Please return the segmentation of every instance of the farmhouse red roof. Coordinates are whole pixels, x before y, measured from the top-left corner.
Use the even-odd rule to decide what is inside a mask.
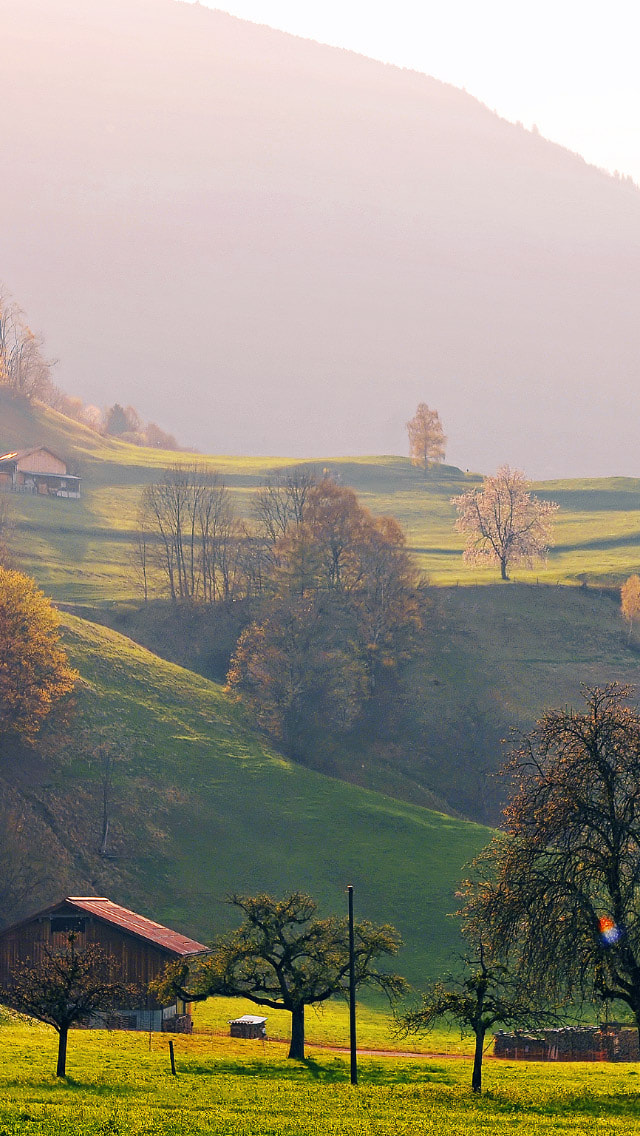
[[[121,906],[104,897],[68,897],[63,902],[87,912],[104,921],[115,925],[137,937],[150,941],[167,950],[180,956],[186,956],[204,951],[208,949],[205,945]]]

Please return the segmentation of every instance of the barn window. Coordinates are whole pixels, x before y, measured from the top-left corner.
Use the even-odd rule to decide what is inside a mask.
[[[86,925],[86,918],[75,916],[58,915],[50,917],[51,933],[84,933]]]

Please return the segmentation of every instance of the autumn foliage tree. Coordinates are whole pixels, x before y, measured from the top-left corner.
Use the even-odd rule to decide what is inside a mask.
[[[463,559],[470,565],[498,563],[502,580],[509,580],[508,569],[515,564],[533,565],[536,561],[545,559],[552,540],[551,521],[558,507],[555,503],[539,499],[529,491],[529,484],[522,472],[505,465],[500,468],[495,475],[484,479],[483,487],[452,498],[451,502],[458,511],[455,529],[468,537]]]
[[[49,601],[29,577],[21,573],[0,567],[0,737],[14,732],[27,740],[32,740],[47,717],[74,687],[76,676],[60,643],[58,614]]]
[[[290,514],[287,523],[272,528],[268,567],[257,616],[243,632],[230,664],[228,687],[252,709],[260,725],[295,755],[305,732],[323,729],[343,731],[352,725],[381,682],[405,656],[422,625],[422,613],[416,572],[409,558],[400,526],[392,518],[376,518],[360,505],[354,492],[325,477],[306,487],[302,508]]]
[[[431,467],[443,461],[445,454],[446,439],[438,412],[429,408],[425,402],[418,405],[415,415],[407,424],[409,439],[411,463],[422,469],[425,477]]]

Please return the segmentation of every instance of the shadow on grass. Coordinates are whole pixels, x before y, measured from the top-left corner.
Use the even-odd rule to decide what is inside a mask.
[[[341,1058],[328,1058],[324,1061],[308,1056],[303,1062],[289,1061],[285,1064],[258,1061],[252,1062],[185,1060],[182,1064],[181,1070],[185,1075],[211,1077],[235,1076],[273,1081],[301,1082],[306,1080],[323,1084],[342,1084],[350,1082],[349,1062]],[[373,1085],[424,1084],[454,1085],[457,1081],[457,1075],[451,1068],[430,1063],[421,1064],[392,1061],[378,1062],[368,1059],[358,1063],[358,1083]]]

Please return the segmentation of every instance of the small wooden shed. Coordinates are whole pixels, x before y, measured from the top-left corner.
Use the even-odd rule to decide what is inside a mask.
[[[142,992],[138,1005],[98,1016],[89,1026],[154,1031],[191,1032],[190,1006],[180,1001],[168,1006],[161,1005],[147,993],[148,984],[162,973],[169,962],[205,953],[208,949],[205,945],[121,906],[104,897],[68,897],[0,932],[0,982],[10,988],[13,967],[26,963],[36,966],[46,951],[53,952],[67,947],[69,932],[75,932],[77,950],[94,943],[117,961],[117,979],[139,987]]]
[[[247,1014],[229,1021],[230,1027],[230,1036],[245,1039],[266,1039],[266,1022],[268,1018]]]
[[[44,446],[10,452],[0,456],[0,485],[15,492],[28,493],[46,496],[73,498],[80,498],[80,477],[68,473],[66,462]]]

